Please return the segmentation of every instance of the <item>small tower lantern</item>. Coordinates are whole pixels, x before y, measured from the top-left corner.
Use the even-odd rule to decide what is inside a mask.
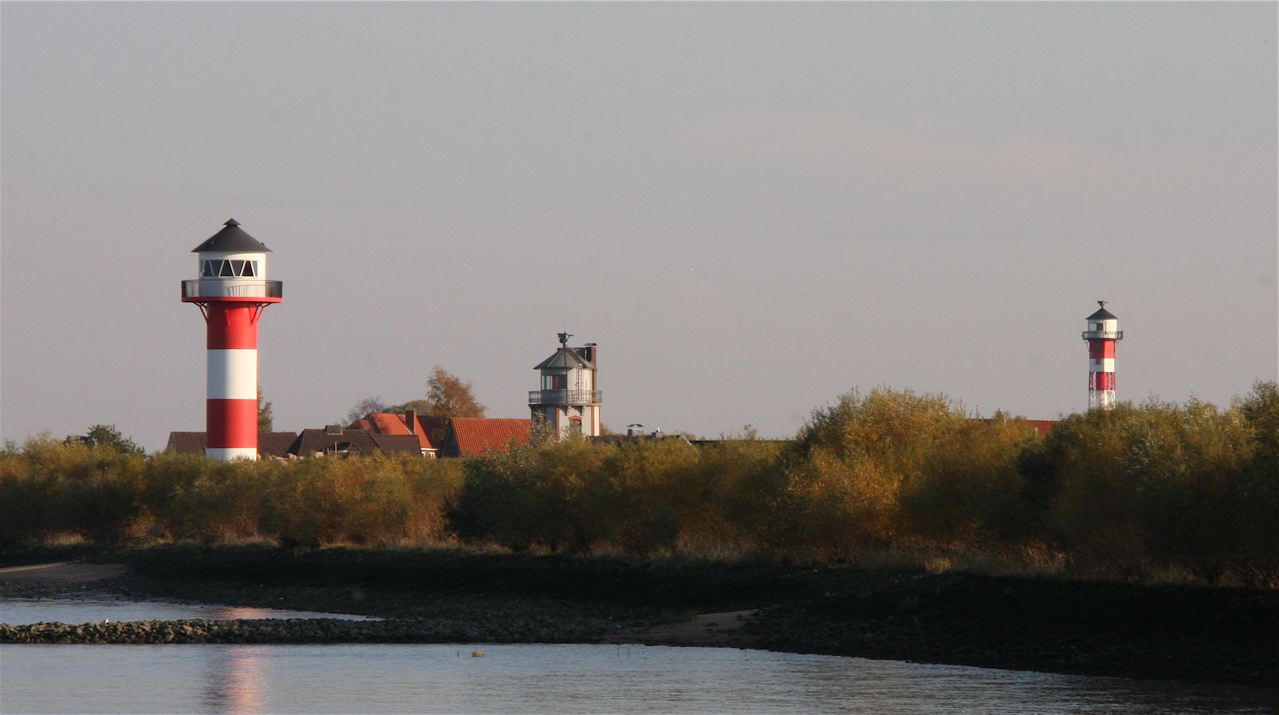
[[[533,421],[545,424],[555,438],[560,439],[572,434],[600,436],[600,411],[603,393],[597,389],[598,384],[596,375],[598,354],[597,347],[593,342],[580,347],[569,347],[568,342],[573,336],[567,332],[558,334],[560,346],[555,353],[533,368],[539,371],[540,389],[529,392],[529,404]]]
[[[198,258],[197,278],[181,282],[181,301],[198,305],[205,319],[207,328],[206,456],[217,460],[257,459],[258,436],[257,407],[257,327],[264,308],[269,304],[282,302],[282,281],[266,280],[268,247],[241,229],[236,219],[229,219],[220,231],[193,249]]]
[[[1098,301],[1099,309],[1086,318],[1086,328],[1082,335],[1089,348],[1089,374],[1088,379],[1089,401],[1089,409],[1111,409],[1117,402],[1115,361],[1117,342],[1123,339],[1123,332],[1118,329],[1117,317],[1105,309],[1105,301]]]

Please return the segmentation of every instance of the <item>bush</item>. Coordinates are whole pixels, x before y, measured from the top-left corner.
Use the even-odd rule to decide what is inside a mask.
[[[579,439],[522,446],[468,460],[373,457],[218,463],[197,456],[140,454],[76,441],[35,440],[0,451],[0,544],[73,534],[108,543],[148,535],[216,542],[269,535],[288,545],[421,543],[453,540],[580,554],[607,550],[641,557],[667,553],[740,557],[759,550],[775,557],[840,561],[894,551],[978,564],[986,556],[1034,564],[1066,562],[1077,574],[1138,579],[1162,572],[1188,573],[1203,581],[1279,587],[1279,408],[1279,386],[1263,381],[1224,411],[1194,399],[1182,407],[1154,402],[1068,416],[1045,438],[1017,419],[972,420],[946,397],[883,389],[845,394],[832,406],[817,410],[792,443],[768,442],[750,434],[695,447],[680,438],[599,444]]]
[[[1026,500],[1023,477],[1018,470],[1018,457],[1041,439],[1035,429],[1026,422],[998,415],[992,420],[969,420],[955,430],[929,454],[914,477],[908,477],[902,489],[901,504],[904,529],[910,534],[946,548],[963,550],[1020,547],[1033,537]]]
[[[75,533],[94,540],[114,543],[140,534],[147,517],[143,504],[146,459],[141,455],[104,447],[93,447],[80,442],[60,443],[45,439],[29,440],[20,451],[6,447],[0,462],[0,537],[6,543],[46,538],[59,533]]]
[[[857,390],[844,395],[833,407],[817,410],[799,434],[795,447],[783,457],[787,496],[780,506],[791,514],[792,530],[774,544],[779,547],[809,551],[837,559],[851,558],[869,549],[890,547],[900,541],[899,496],[904,483],[919,476],[925,465],[966,423],[961,409],[944,397],[877,388],[864,397]]]

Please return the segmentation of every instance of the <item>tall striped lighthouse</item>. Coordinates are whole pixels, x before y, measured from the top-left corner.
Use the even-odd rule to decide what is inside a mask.
[[[1119,330],[1116,316],[1105,309],[1105,301],[1098,301],[1099,309],[1086,318],[1086,328],[1081,336],[1089,345],[1089,374],[1088,379],[1089,401],[1089,409],[1109,409],[1117,403],[1115,371],[1116,343],[1123,338],[1123,332]]]
[[[220,231],[192,250],[198,254],[198,278],[181,281],[181,300],[199,306],[207,324],[206,456],[217,460],[257,459],[258,436],[257,419],[257,325],[266,305],[282,302],[282,281],[267,280],[267,247],[240,228],[236,219],[229,219]]]

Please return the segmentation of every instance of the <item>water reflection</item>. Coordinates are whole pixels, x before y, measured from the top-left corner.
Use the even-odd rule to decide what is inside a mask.
[[[205,688],[203,701],[207,712],[229,715],[256,715],[265,711],[263,700],[264,666],[262,658],[268,646],[254,645],[230,645],[214,651],[209,659],[210,673]],[[262,616],[242,615],[228,618],[259,618]],[[228,609],[252,611],[261,609]]]
[[[149,601],[57,599],[0,599],[0,622],[12,625],[32,624],[42,622],[60,622],[74,624],[101,622],[105,620],[123,621],[192,619],[196,618],[220,620],[229,619],[328,618],[351,620],[379,620],[373,617],[263,608],[235,607],[208,604]]]

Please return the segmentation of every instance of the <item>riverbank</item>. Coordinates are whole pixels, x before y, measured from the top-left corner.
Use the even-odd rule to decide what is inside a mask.
[[[911,569],[815,568],[766,560],[723,562],[676,559],[637,561],[607,557],[575,558],[443,549],[421,550],[330,549],[293,551],[265,546],[228,547],[172,544],[142,548],[69,547],[61,551],[0,552],[0,565],[58,555],[75,566],[121,563],[128,571],[99,581],[68,583],[30,581],[31,568],[22,582],[0,576],[0,594],[32,596],[90,592],[131,599],[168,599],[380,616],[394,620],[379,622],[319,621],[196,621],[68,627],[0,626],[0,642],[438,643],[447,642],[631,643],[743,647],[1039,671],[1279,686],[1279,593],[1261,590],[1120,584],[925,572]]]

